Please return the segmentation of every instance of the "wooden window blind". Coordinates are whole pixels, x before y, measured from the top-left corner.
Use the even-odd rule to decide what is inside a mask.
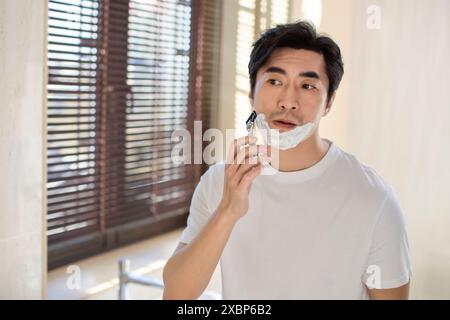
[[[49,0],[48,65],[48,231],[49,269],[175,228],[185,224],[192,193],[204,167],[197,165],[175,165],[170,158],[172,148],[171,135],[174,130],[184,128],[193,131],[193,120],[203,120],[203,130],[209,128],[216,104],[214,89],[218,86],[214,71],[217,65],[220,34],[220,1],[193,0]]]

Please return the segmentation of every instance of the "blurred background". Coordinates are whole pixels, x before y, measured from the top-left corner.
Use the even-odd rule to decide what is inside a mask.
[[[172,131],[185,128],[193,134],[195,120],[202,121],[202,133],[210,128],[237,129],[237,136],[245,134],[244,123],[249,114],[247,65],[252,42],[265,28],[303,18],[314,22],[319,31],[329,34],[341,47],[345,65],[345,73],[331,113],[322,120],[321,134],[378,171],[394,188],[405,214],[410,243],[413,271],[411,299],[450,299],[450,168],[450,101],[449,97],[450,69],[450,0],[56,0],[0,0],[0,253],[0,299],[117,299],[120,285],[125,299],[161,299],[160,279],[163,266],[174,250],[185,223],[193,190],[207,165],[178,165],[171,162]],[[203,298],[219,298],[221,286],[218,267]],[[129,264],[123,262],[119,273],[119,258],[128,258]]]

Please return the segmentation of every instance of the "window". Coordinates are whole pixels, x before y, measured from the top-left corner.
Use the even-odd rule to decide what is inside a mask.
[[[238,14],[235,61],[236,61],[235,90],[235,95],[234,126],[236,129],[236,138],[246,134],[246,130],[243,124],[252,110],[249,102],[248,95],[250,88],[248,70],[248,59],[252,49],[249,44],[254,42],[262,32],[271,27],[288,22],[289,4],[289,0],[238,0]]]
[[[220,1],[160,0],[49,0],[48,72],[48,229],[49,269],[184,225],[193,191],[203,169],[200,165],[175,165],[170,157],[172,147],[171,136],[173,130],[181,128],[192,129],[193,120],[203,120],[203,131],[208,128],[215,103],[213,71],[219,48],[220,30],[218,16]]]

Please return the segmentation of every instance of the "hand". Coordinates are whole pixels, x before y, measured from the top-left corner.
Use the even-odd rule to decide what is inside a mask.
[[[270,152],[270,147],[255,144],[257,139],[252,136],[246,136],[234,140],[230,148],[229,156],[225,164],[224,187],[222,198],[217,211],[229,216],[236,220],[236,221],[247,213],[249,204],[249,194],[252,183],[257,176],[261,173],[262,167],[259,159],[258,154],[262,154],[262,158],[266,158]]]

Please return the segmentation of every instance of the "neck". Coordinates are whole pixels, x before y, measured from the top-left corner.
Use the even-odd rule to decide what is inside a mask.
[[[304,141],[294,148],[286,150],[279,150],[279,171],[287,171],[285,172],[302,170],[311,167],[321,160],[326,154],[330,146],[328,142],[320,138],[318,134],[318,129],[308,139]]]

